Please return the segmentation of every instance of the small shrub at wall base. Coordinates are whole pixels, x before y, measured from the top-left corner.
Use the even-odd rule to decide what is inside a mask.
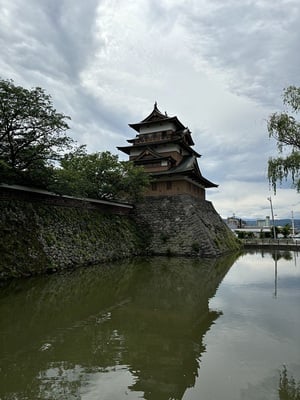
[[[193,242],[191,246],[192,250],[192,252],[199,253],[200,251],[200,244],[197,242]]]
[[[168,241],[169,237],[166,233],[161,233],[160,238],[163,243],[166,243]]]

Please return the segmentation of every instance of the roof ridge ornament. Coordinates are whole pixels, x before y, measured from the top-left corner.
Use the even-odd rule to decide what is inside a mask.
[[[158,108],[157,100],[156,102],[155,100],[153,111],[156,111],[163,115]],[[165,117],[169,117],[167,113],[167,111],[165,111],[164,114]]]

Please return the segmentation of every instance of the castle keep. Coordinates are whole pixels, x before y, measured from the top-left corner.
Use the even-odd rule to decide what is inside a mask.
[[[205,189],[218,186],[202,176],[197,160],[200,156],[192,147],[194,144],[190,130],[182,124],[176,116],[170,117],[166,114],[162,114],[157,107],[157,103],[155,103],[153,111],[141,122],[128,125],[137,132],[136,137],[127,141],[131,145],[117,148],[130,156],[129,160],[134,162],[135,165],[143,166],[147,172],[151,174],[152,182],[150,187],[146,195],[151,196],[166,195],[187,194],[205,201]]]
[[[192,147],[194,143],[189,129],[183,125],[176,116],[171,117],[166,114],[161,113],[155,102],[153,110],[147,117],[140,122],[128,125],[137,132],[135,138],[128,140],[129,145],[117,148],[128,155],[130,160],[136,165],[143,166],[146,172],[150,173],[151,185],[145,194],[144,200],[135,204],[135,216],[137,224],[150,236],[149,254],[161,255],[176,255],[210,257],[214,257],[239,247],[232,233],[215,210],[211,202],[206,200],[206,189],[218,186],[202,175],[198,163],[199,154]]]

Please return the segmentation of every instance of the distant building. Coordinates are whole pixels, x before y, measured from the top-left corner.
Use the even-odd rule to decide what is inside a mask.
[[[136,137],[126,141],[131,144],[127,146],[118,147],[119,150],[129,155],[129,160],[134,162],[135,165],[144,167],[146,172],[151,175],[151,186],[145,195],[150,196],[173,196],[177,194],[188,194],[205,201],[205,189],[219,186],[204,177],[201,173],[197,160],[201,156],[192,147],[194,144],[190,130],[182,124],[176,116],[170,117],[166,114],[161,113],[157,107],[155,102],[153,110],[147,117],[140,122],[128,125],[137,132]]]
[[[242,228],[247,224],[243,220],[234,216],[230,217],[228,217],[225,222],[230,229],[233,230],[240,228]]]
[[[267,215],[265,219],[257,220],[257,227],[269,227],[271,226],[270,221],[270,217],[268,216]]]
[[[241,220],[235,217],[233,217],[227,218],[227,224],[233,232],[238,235],[243,234],[247,236],[259,237],[263,235],[266,235],[270,234],[271,230],[270,217],[268,216],[267,215],[265,219],[258,219],[255,221],[250,221],[253,223],[247,223],[243,221],[240,223]]]

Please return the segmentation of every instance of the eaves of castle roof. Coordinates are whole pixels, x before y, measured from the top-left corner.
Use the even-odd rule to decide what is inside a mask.
[[[218,185],[214,183],[203,177],[199,168],[196,157],[192,156],[185,156],[179,165],[173,167],[166,171],[158,172],[150,174],[156,177],[163,176],[167,176],[184,175],[188,176],[192,179],[201,184],[205,187],[208,188],[214,187],[218,187]]]

